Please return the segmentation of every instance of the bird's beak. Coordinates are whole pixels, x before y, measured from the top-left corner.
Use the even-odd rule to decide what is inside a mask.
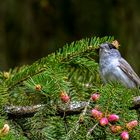
[[[104,45],[102,44],[98,46],[100,47],[98,48],[103,49],[104,47]]]

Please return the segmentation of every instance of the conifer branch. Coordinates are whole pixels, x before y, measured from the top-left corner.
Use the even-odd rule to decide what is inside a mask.
[[[69,44],[71,45],[66,44],[63,48],[52,54],[37,61],[30,66],[25,66],[19,69],[10,70],[8,75],[0,74],[0,100],[1,98],[0,107],[1,114],[6,114],[5,120],[10,121],[13,125],[18,122],[21,128],[23,128],[21,133],[17,135],[21,135],[24,133],[28,139],[41,139],[39,140],[48,139],[86,139],[120,139],[120,135],[111,133],[110,125],[102,128],[98,119],[94,117],[93,109],[98,109],[102,113],[102,117],[107,117],[111,114],[117,114],[120,119],[115,124],[119,124],[126,129],[126,123],[132,120],[138,121],[138,115],[136,110],[139,109],[139,104],[140,98],[136,97],[133,101],[133,96],[139,96],[139,91],[132,90],[128,89],[117,83],[106,84],[106,86],[102,86],[99,76],[97,58],[98,60],[98,52],[97,50],[99,45],[104,42],[112,42],[113,38],[111,37],[85,39]],[[140,126],[138,125],[131,131],[129,131],[131,138],[139,140],[139,136],[135,135],[140,131]],[[100,96],[99,100],[94,100],[90,94],[94,92],[98,92]],[[68,101],[61,98],[60,93],[63,91],[67,93]],[[133,110],[129,108],[132,105],[132,101],[134,105]],[[15,127],[15,131],[19,131],[19,128]],[[14,136],[15,139],[15,134],[11,134]],[[89,131],[88,128],[92,128]]]
[[[40,111],[44,108],[48,106],[44,104],[37,104],[39,105],[23,106],[6,106],[4,107],[4,111],[9,114],[9,116],[19,117],[23,118],[21,117],[31,117],[36,113]],[[81,113],[82,111],[88,104],[87,102],[70,102],[66,107],[66,108],[59,106],[56,107],[56,113],[54,114],[47,114],[49,115],[53,115],[51,116],[55,115],[62,116],[63,118],[64,114],[67,116],[71,115],[75,115]]]
[[[59,50],[55,55],[54,53],[37,61],[30,66],[26,66],[25,68],[18,72],[7,80],[5,81],[5,85],[7,85],[8,89],[9,90],[18,84],[28,79],[28,78],[43,72],[47,70],[49,65],[51,65],[56,62],[57,63],[67,62],[68,61],[77,56],[79,56],[83,55],[87,53],[93,52],[93,50],[97,49],[99,45],[100,44],[106,41],[111,42],[113,39],[113,37],[109,37],[97,38],[96,37],[89,39],[85,39],[78,41],[74,43],[74,42],[69,45],[67,44],[62,48],[64,49],[59,49]]]

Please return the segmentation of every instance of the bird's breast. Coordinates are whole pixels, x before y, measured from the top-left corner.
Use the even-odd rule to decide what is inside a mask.
[[[106,72],[110,71],[112,69],[116,68],[119,64],[119,63],[118,59],[114,59],[108,58],[110,59],[104,59],[100,60],[100,69]]]
[[[118,59],[107,59],[109,60],[105,59],[107,60],[102,60],[102,62],[100,62],[100,73],[102,76],[102,78],[103,76],[106,81],[111,80],[118,80],[116,79],[116,75],[118,72],[118,66],[119,64]]]

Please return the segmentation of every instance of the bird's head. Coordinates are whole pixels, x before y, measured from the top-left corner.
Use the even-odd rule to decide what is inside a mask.
[[[103,57],[114,56],[112,57],[116,56],[120,56],[120,54],[118,50],[113,44],[109,43],[104,43],[100,45],[100,54],[99,52],[100,57]]]

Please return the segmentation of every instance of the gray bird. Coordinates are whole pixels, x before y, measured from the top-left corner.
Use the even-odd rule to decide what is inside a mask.
[[[100,75],[104,83],[106,83],[112,81],[117,81],[121,83],[125,86],[129,88],[133,88],[138,87],[140,86],[140,79],[137,74],[136,74],[132,68],[125,59],[122,58],[120,53],[117,48],[113,45],[109,43],[104,43],[100,45],[99,60],[99,65]]]

